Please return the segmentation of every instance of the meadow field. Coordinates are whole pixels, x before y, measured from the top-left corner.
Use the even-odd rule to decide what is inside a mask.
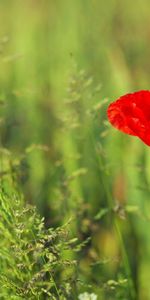
[[[9,300],[33,299],[68,300],[150,300],[150,148],[135,137],[126,135],[116,130],[109,124],[106,113],[108,105],[122,95],[131,92],[150,89],[150,20],[150,4],[148,0],[127,1],[111,0],[70,0],[0,0],[0,299]]]

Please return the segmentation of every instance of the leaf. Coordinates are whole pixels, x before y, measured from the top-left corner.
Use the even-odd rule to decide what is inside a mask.
[[[128,213],[138,213],[139,211],[139,207],[134,205],[128,205],[125,207],[125,211]]]
[[[99,220],[109,212],[111,210],[108,208],[102,208],[94,218],[95,220]]]

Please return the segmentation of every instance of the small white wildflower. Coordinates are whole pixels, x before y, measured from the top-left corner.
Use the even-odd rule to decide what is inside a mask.
[[[78,299],[81,300],[97,300],[97,295],[93,293],[90,294],[86,292],[83,293],[78,296]]]

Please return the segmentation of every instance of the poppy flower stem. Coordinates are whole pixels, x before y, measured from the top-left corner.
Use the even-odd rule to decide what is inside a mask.
[[[129,295],[131,300],[133,300],[137,299],[136,296],[136,290],[134,282],[132,278],[131,268],[130,265],[127,253],[125,247],[123,237],[120,228],[119,223],[116,217],[114,217],[113,220],[114,227],[116,234],[117,232],[118,242],[119,242],[122,254],[124,266],[126,274],[128,281]],[[106,197],[108,205],[111,211],[112,210],[114,206],[114,203],[112,195],[107,184],[108,178],[105,178],[106,176],[105,172],[103,172],[103,176],[101,178],[102,183]],[[98,160],[99,167],[101,171],[105,169],[105,165],[101,156],[99,155],[97,156]]]

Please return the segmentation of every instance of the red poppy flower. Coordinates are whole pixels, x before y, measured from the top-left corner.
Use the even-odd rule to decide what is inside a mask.
[[[144,90],[132,93],[122,96],[117,100],[109,105],[107,112],[108,118],[110,122],[114,127],[123,132],[127,134],[139,137],[143,142],[149,146],[150,146],[150,91]]]

